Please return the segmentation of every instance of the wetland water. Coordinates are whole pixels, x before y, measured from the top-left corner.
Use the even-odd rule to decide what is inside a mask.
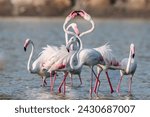
[[[66,96],[63,96],[57,93],[57,89],[63,77],[62,73],[57,77],[54,90],[55,94],[50,94],[49,79],[47,79],[49,85],[45,87],[41,87],[41,80],[38,75],[32,74],[28,72],[26,67],[31,48],[28,48],[26,54],[23,49],[23,45],[26,38],[30,38],[35,44],[34,58],[36,58],[42,47],[46,46],[47,44],[59,46],[65,43],[64,37],[64,33],[62,28],[64,20],[64,18],[51,18],[47,19],[33,18],[0,18],[0,55],[1,59],[5,61],[5,68],[0,71],[0,99],[39,99],[43,100],[44,99],[48,100],[55,99],[89,99],[89,92],[90,70],[86,67],[83,68],[81,76],[82,76],[83,84],[82,86],[78,87],[79,83],[77,76],[73,76],[73,87],[69,86],[70,79],[68,77],[67,82],[67,89]],[[108,20],[94,19],[95,23],[95,30],[91,33],[82,37],[83,45],[86,48],[91,48],[101,46],[107,42],[111,45],[113,52],[118,60],[120,60],[123,58],[128,57],[129,51],[129,47],[130,43],[134,43],[136,48],[135,58],[138,64],[136,72],[133,78],[132,91],[132,96],[128,96],[128,78],[125,76],[122,82],[121,87],[121,93],[119,94],[116,93],[110,94],[110,90],[104,73],[100,76],[101,84],[99,91],[99,98],[95,98],[93,94],[93,99],[150,99],[150,51],[150,21],[146,20],[127,19],[125,20]],[[109,72],[113,87],[115,89],[120,78],[119,71],[109,71]],[[87,29],[90,25],[86,21],[82,20],[76,20],[79,24],[79,29],[82,31]]]

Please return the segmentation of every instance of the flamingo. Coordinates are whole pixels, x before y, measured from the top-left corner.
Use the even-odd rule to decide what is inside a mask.
[[[37,59],[32,63],[32,67],[31,64],[31,60],[33,55],[34,49],[34,44],[32,40],[28,39],[27,38],[24,44],[24,50],[25,52],[27,48],[31,43],[32,48],[28,61],[27,65],[27,69],[30,73],[35,74],[39,74],[37,75],[41,76],[42,80],[42,86],[43,86],[47,85],[46,78],[50,76],[48,72],[46,71],[44,71],[41,69],[43,64],[44,64],[44,61],[48,59],[46,58],[52,55],[47,55],[47,53],[55,53],[55,51],[59,48],[55,47],[54,47],[47,45],[47,47],[43,48],[43,50],[39,55]],[[52,75],[56,74],[54,72],[53,71]]]
[[[82,42],[80,38],[72,38],[74,39],[70,39],[68,43],[67,48],[73,43],[77,42],[79,46],[79,50],[78,48],[75,53],[71,56],[70,61],[70,66],[73,70],[77,70],[82,68],[83,65],[85,65],[89,67],[90,67],[91,71],[91,75],[90,86],[90,97],[92,97],[92,90],[93,74],[94,72],[94,76],[95,74],[97,80],[99,80],[96,75],[93,69],[94,66],[100,63],[103,64],[105,64],[102,62],[104,62],[101,54],[97,51],[93,49],[83,49],[82,44]],[[73,63],[75,57],[77,57],[77,63],[75,66]]]
[[[124,58],[120,63],[120,67],[119,65],[120,68],[118,69],[122,69],[120,71],[120,76],[121,74],[120,80],[117,87],[116,91],[119,92],[120,90],[121,81],[122,81],[124,75],[130,75],[129,82],[129,90],[128,91],[130,95],[131,93],[131,89],[132,79],[137,67],[137,63],[134,59],[135,55],[135,46],[132,42],[130,45],[130,49],[129,58]]]

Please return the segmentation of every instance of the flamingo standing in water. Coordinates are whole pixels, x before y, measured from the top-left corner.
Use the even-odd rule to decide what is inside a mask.
[[[49,56],[50,56],[52,55],[46,53],[55,53],[58,48],[54,46],[51,46],[47,45],[47,47],[43,48],[43,50],[40,54],[38,58],[32,63],[32,67],[31,64],[31,60],[33,55],[34,49],[34,45],[33,41],[29,40],[31,39],[26,39],[25,43],[24,44],[24,50],[25,52],[27,48],[31,43],[32,48],[28,61],[27,65],[27,69],[30,73],[35,74],[39,74],[37,75],[41,76],[42,80],[42,86],[43,86],[47,85],[46,78],[50,76],[49,73],[50,72],[44,71],[41,69],[43,64],[44,64],[44,60],[45,62]],[[56,75],[53,71],[52,75]]]
[[[117,87],[116,91],[119,92],[120,90],[121,81],[122,81],[124,75],[130,75],[129,82],[129,90],[128,91],[130,95],[131,93],[131,89],[132,79],[137,67],[137,63],[134,59],[135,55],[135,45],[133,43],[130,45],[130,49],[129,58],[124,58],[120,63],[119,69],[121,69],[120,72],[120,76],[121,74],[120,80]]]
[[[70,66],[73,70],[77,70],[82,68],[83,65],[89,66],[91,70],[91,74],[90,87],[90,95],[92,98],[93,85],[92,87],[93,79],[93,72],[94,74],[95,75],[97,80],[99,80],[96,75],[93,69],[94,66],[100,63],[103,64],[105,64],[102,62],[104,62],[102,57],[100,53],[97,51],[93,49],[83,49],[82,44],[82,42],[80,38],[72,38],[74,39],[70,39],[67,46],[68,47],[72,44],[77,42],[79,46],[79,50],[78,48],[75,53],[71,56],[70,61]],[[78,64],[74,65],[73,60],[74,62],[74,58],[77,58],[77,63]]]

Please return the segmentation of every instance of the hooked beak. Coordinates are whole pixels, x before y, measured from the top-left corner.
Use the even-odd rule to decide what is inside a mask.
[[[66,48],[69,54],[70,50],[67,48]]]
[[[132,54],[132,58],[136,57],[135,56],[135,54]]]
[[[24,51],[26,52],[26,47],[24,47]]]
[[[69,48],[70,44],[68,45],[67,43],[66,49],[69,53],[70,52]]]

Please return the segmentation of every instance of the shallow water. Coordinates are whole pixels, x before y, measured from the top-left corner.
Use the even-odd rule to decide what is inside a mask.
[[[38,75],[31,74],[27,71],[26,66],[30,51],[30,47],[25,54],[23,50],[23,45],[26,38],[32,39],[35,45],[35,51],[34,58],[36,58],[42,47],[46,46],[47,44],[59,46],[65,44],[64,37],[64,33],[62,29],[64,18],[57,19],[57,18],[48,19],[40,18],[0,18],[0,62],[3,63],[0,73],[0,99],[58,99],[89,99],[89,92],[90,70],[85,66],[82,71],[82,75],[83,85],[78,88],[79,82],[77,76],[73,76],[73,87],[70,87],[70,81],[68,77],[67,82],[67,91],[65,96],[57,93],[57,89],[63,77],[61,72],[57,78],[53,94],[50,94],[49,79],[47,79],[49,85],[45,87],[41,87],[41,80]],[[136,54],[135,58],[138,63],[138,67],[135,74],[133,79],[132,90],[132,95],[128,97],[128,78],[124,76],[121,86],[121,91],[118,95],[115,91],[112,95],[111,93],[105,76],[103,72],[100,79],[101,81],[101,85],[99,91],[99,97],[95,97],[93,94],[93,99],[104,99],[108,100],[113,99],[150,99],[150,69],[150,51],[149,53],[150,45],[150,41],[149,37],[150,33],[150,21],[146,20],[106,20],[94,19],[95,23],[95,28],[94,32],[86,36],[82,37],[83,44],[85,48],[89,48],[101,46],[107,42],[110,44],[114,53],[119,61],[123,58],[128,57],[129,51],[129,47],[130,43],[134,43],[136,48]],[[119,71],[109,71],[113,87],[115,90],[119,79]],[[80,31],[86,30],[90,26],[87,21],[80,20],[75,21],[78,22]]]

